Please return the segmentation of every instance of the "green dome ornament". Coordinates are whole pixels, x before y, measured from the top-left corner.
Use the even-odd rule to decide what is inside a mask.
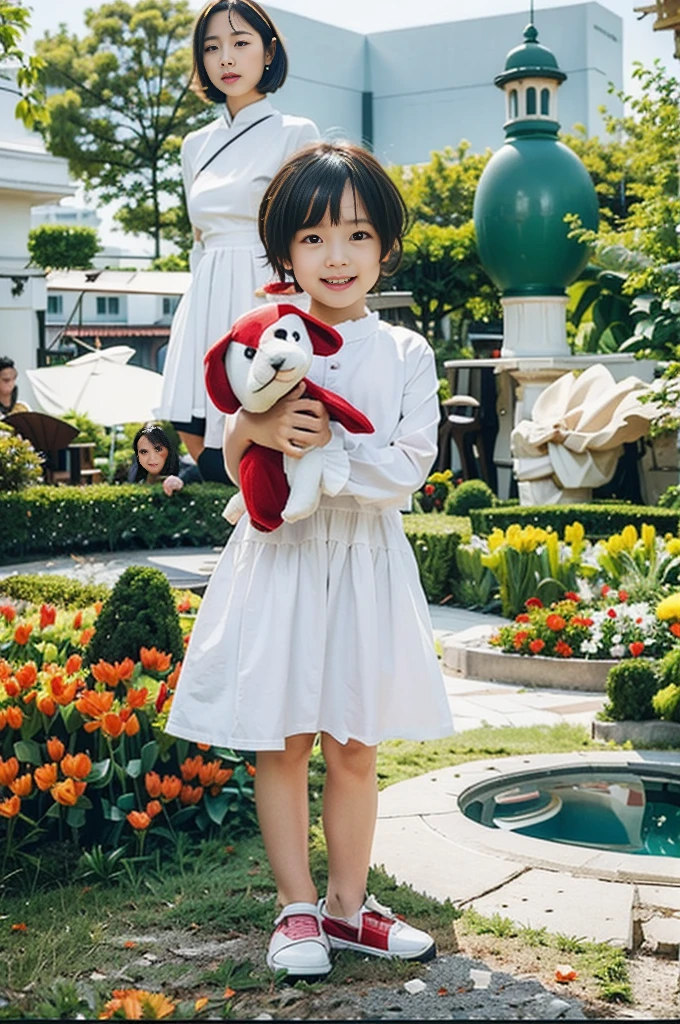
[[[566,77],[551,50],[539,43],[536,27],[531,22],[524,31],[524,42],[509,52],[504,71],[495,78],[495,84],[506,92],[506,141],[485,167],[476,192],[473,213],[480,259],[505,298],[564,296],[566,286],[573,282],[588,262],[588,246],[568,236],[570,228],[564,216],[576,215],[586,229],[597,230],[599,215],[597,195],[589,175],[579,158],[558,139],[557,91]]]

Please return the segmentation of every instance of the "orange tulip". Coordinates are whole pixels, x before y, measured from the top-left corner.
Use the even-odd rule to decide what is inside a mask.
[[[123,1018],[128,1020],[143,1019],[162,1019],[173,1015],[178,1003],[172,1001],[161,993],[154,993],[143,990],[129,989],[127,990],[113,990],[113,998],[106,1003],[103,1012],[99,1015],[99,1019]]]
[[[34,769],[34,777],[36,784],[41,791],[45,792],[55,785],[57,781],[58,768],[57,763],[53,762]]]
[[[30,796],[33,784],[33,778],[30,772],[29,772],[21,776],[17,777],[14,781],[10,783],[10,788],[16,796],[24,798]]]
[[[176,776],[164,775],[161,784],[161,794],[164,799],[168,801],[175,799],[178,797],[182,789],[182,780]]]
[[[85,791],[87,787],[87,783],[83,781],[74,781],[74,788],[76,793],[78,797],[82,795]]]
[[[100,614],[103,607],[103,602],[98,600],[99,601],[95,601],[93,606],[95,611],[96,615]]]
[[[138,811],[131,811],[126,816],[128,822],[135,830],[142,831],[147,829],[151,823],[151,818],[146,812]]]
[[[95,631],[95,627],[87,627],[81,634],[79,638],[79,642],[81,646],[86,647],[89,643],[94,635]]]
[[[66,754],[61,762],[61,770],[65,776],[80,780],[84,779],[90,774],[92,767],[92,763],[90,757],[84,753],[73,754]]]
[[[18,795],[15,795],[0,803],[0,816],[8,819],[15,817],[19,814],[21,806],[21,801]]]
[[[172,656],[163,652],[159,652],[155,646],[149,649],[142,646],[140,650],[140,658],[143,668],[148,671],[152,671],[163,672],[168,670],[172,662]]]
[[[76,703],[76,707],[79,712],[85,716],[93,718],[101,718],[105,713],[110,711],[114,697],[113,693],[106,692],[102,693],[92,690],[84,690]]]
[[[34,662],[31,661],[26,663],[17,670],[15,674],[15,677],[22,689],[26,690],[33,686],[37,678],[37,668]]]
[[[138,734],[140,730],[140,724],[136,715],[132,714],[126,722],[124,729],[126,736],[133,736]]]
[[[57,703],[64,706],[70,703],[74,699],[78,686],[77,679],[69,683],[65,683],[61,675],[55,675],[48,683],[52,696]]]
[[[214,785],[220,787],[226,784],[230,780],[233,775],[233,769],[230,768],[226,769],[221,769],[216,772],[214,780]]]
[[[201,784],[205,787],[210,785],[215,782],[216,775],[221,765],[221,759],[216,759],[200,767],[198,775]]]
[[[22,646],[26,645],[31,635],[33,628],[32,624],[23,624],[16,627],[14,634],[14,641],[17,645]]]
[[[119,715],[112,712],[110,712],[103,715],[101,721],[101,727],[104,734],[112,738],[116,738],[120,736],[124,728],[124,724]]]
[[[3,684],[5,692],[8,697],[15,697],[19,695],[20,691],[20,687],[15,678],[7,678]]]
[[[162,806],[159,800],[152,800],[147,803],[146,807],[146,811],[147,815],[151,818],[155,817],[162,812]]]
[[[23,711],[17,707],[11,706],[6,709],[7,723],[12,729],[17,730],[21,728],[24,718]]]
[[[256,767],[247,762],[246,763],[246,771],[249,776],[254,777],[256,774]]]
[[[61,782],[56,783],[51,789],[51,793],[54,800],[62,806],[74,806],[78,800],[78,796],[73,779],[69,778]]]
[[[54,700],[51,696],[41,695],[36,700],[36,705],[40,711],[48,717],[52,717],[56,711],[56,705]]]
[[[4,729],[7,723],[7,716],[5,711],[0,709],[0,732]]]
[[[161,795],[161,780],[159,774],[154,771],[150,771],[145,774],[145,784],[147,792],[153,799]]]
[[[43,604],[40,610],[40,629],[44,630],[45,628],[54,624],[56,620],[56,609],[53,605]]]
[[[80,671],[82,664],[82,657],[78,654],[72,654],[67,660],[65,666],[65,670],[67,677]]]
[[[53,762],[58,762],[63,758],[65,751],[65,747],[62,741],[56,737],[50,737],[46,743],[48,754]]]
[[[130,688],[127,693],[127,702],[130,708],[139,708],[143,707],[147,700],[148,696],[148,688],[144,687],[140,689]]]
[[[199,751],[205,752],[209,750],[210,750],[211,744],[207,743],[197,743],[196,745]]]
[[[36,690],[31,690],[23,694],[22,699],[23,703],[27,705],[34,702],[38,695]]]
[[[0,784],[7,786],[16,779],[19,769],[19,764],[16,757],[11,757],[5,761],[0,757]]]
[[[120,681],[129,680],[133,674],[135,666],[131,658],[125,658],[122,663],[116,662],[112,664],[100,659],[98,663],[91,668],[92,674],[97,681],[104,683],[111,688],[115,688]]]
[[[9,605],[0,606],[0,613],[5,619],[8,624],[12,622],[16,616],[16,611],[13,606]]]
[[[184,785],[181,790],[180,797],[180,802],[185,806],[197,804],[201,799],[204,791],[202,786],[193,787],[189,785]]]
[[[74,630],[78,630],[82,628],[83,613],[80,609],[75,615],[72,622],[72,627]]]
[[[175,689],[181,672],[182,662],[180,661],[175,666],[171,673],[167,677],[165,681],[168,689],[173,690]]]
[[[186,758],[180,767],[180,771],[183,779],[186,783],[192,781],[198,774],[204,763],[201,755],[197,755],[193,758]]]

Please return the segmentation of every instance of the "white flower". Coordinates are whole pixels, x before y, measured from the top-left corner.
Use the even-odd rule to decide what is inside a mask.
[[[615,633],[611,638],[611,642],[616,645],[620,645],[622,642],[623,638],[621,634],[619,633]]]
[[[582,578],[578,578],[577,594],[582,601],[588,602],[593,599],[593,592],[587,581]]]
[[[592,639],[582,641],[580,649],[581,653],[588,654],[595,654],[598,649],[598,643]]]
[[[625,653],[626,647],[622,644],[614,644],[610,649],[610,654],[611,658],[621,658]]]

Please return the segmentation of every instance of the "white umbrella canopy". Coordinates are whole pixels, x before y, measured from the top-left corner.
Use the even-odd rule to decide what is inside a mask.
[[[154,419],[154,409],[160,405],[162,378],[160,373],[129,365],[128,361],[134,354],[134,349],[128,346],[115,346],[87,353],[60,366],[42,368],[26,371],[41,409],[49,414],[59,416],[71,410],[84,414],[97,423],[107,427],[133,422],[144,422]]]

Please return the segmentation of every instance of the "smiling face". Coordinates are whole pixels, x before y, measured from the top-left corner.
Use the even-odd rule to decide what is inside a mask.
[[[310,337],[303,319],[293,314],[285,314],[263,332],[257,349],[232,341],[226,350],[225,367],[231,388],[244,409],[250,412],[259,413],[266,411],[280,398],[291,390],[305,375],[311,366],[313,351]]]
[[[272,42],[270,49],[266,52],[262,38],[256,30],[237,14],[225,10],[214,13],[207,22],[203,51],[203,61],[206,73],[213,86],[224,94],[230,113],[234,115],[245,106],[262,99],[263,94],[256,88],[263,76],[265,67],[273,58],[276,42]]]
[[[144,435],[137,441],[136,452],[139,463],[149,476],[155,476],[161,473],[164,467],[169,453],[168,448],[160,444],[152,442],[148,437]]]
[[[381,256],[381,239],[369,220],[360,196],[355,196],[348,181],[342,194],[339,223],[332,224],[329,209],[317,225],[297,231],[290,245],[290,263],[296,280],[302,289],[311,296],[310,314],[331,325],[362,317],[365,311],[365,296],[373,287],[380,276]]]

